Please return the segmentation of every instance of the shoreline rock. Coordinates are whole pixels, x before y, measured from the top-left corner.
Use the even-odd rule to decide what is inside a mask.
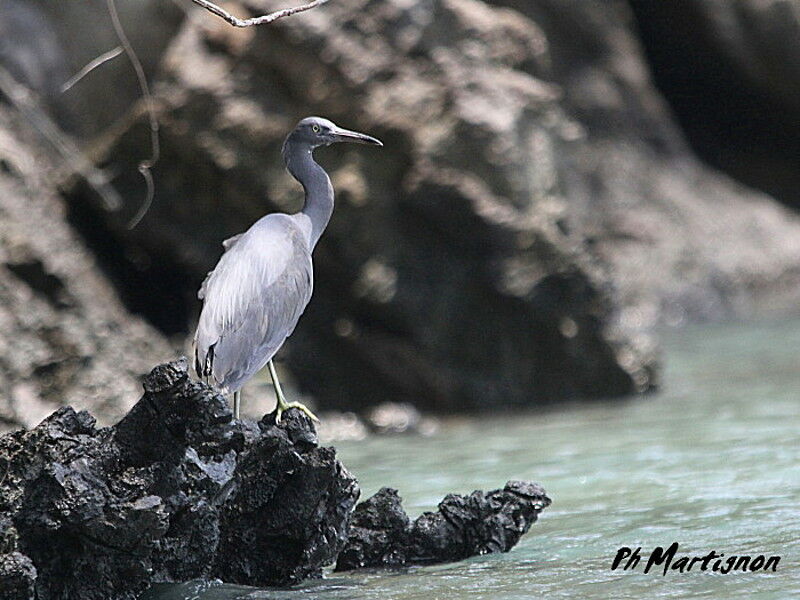
[[[509,481],[503,489],[489,492],[475,491],[468,495],[449,494],[440,502],[438,511],[424,513],[412,522],[402,507],[397,489],[385,488],[357,506],[353,516],[348,543],[338,557],[335,570],[339,571],[367,567],[393,567],[455,561],[478,555],[509,551],[536,521],[540,512],[552,503],[540,485],[518,481]]]
[[[153,582],[169,582],[212,577],[250,585],[288,585],[320,574],[322,566],[332,564],[345,542],[348,520],[359,494],[358,484],[337,459],[332,448],[318,448],[311,424],[299,411],[289,411],[280,427],[268,416],[259,423],[233,421],[225,399],[200,383],[189,380],[184,359],[156,367],[144,381],[145,394],[128,415],[113,427],[97,430],[90,414],[62,407],[31,431],[17,431],[0,438],[0,518],[14,525],[5,544],[11,552],[19,552],[35,565],[35,598],[83,600],[133,599]],[[8,567],[20,582],[16,598],[26,598],[22,558]],[[3,556],[0,565],[5,568],[13,557]]]
[[[143,382],[145,394],[124,418],[112,427],[98,428],[91,414],[62,406],[31,431],[17,430],[0,438],[0,595],[5,599],[133,600],[152,584],[214,579],[252,586],[287,586],[322,574],[322,567],[334,564],[343,549],[349,549],[337,568],[397,564],[374,556],[382,519],[388,519],[392,547],[405,563],[459,560],[473,554],[509,550],[550,502],[538,485],[511,481],[502,491],[445,497],[438,513],[425,513],[412,526],[399,504],[399,497],[384,490],[355,509],[360,492],[357,481],[337,459],[335,449],[320,447],[313,423],[299,411],[289,410],[279,426],[270,413],[258,422],[233,420],[226,399],[203,384],[189,379],[185,358],[155,367]]]

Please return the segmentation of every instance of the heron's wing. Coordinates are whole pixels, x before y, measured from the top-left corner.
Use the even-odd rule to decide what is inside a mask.
[[[225,251],[230,250],[233,246],[244,234],[237,234],[223,241],[222,245]]]
[[[207,275],[202,283],[197,295],[198,299],[202,300],[205,298],[206,290],[207,285],[214,271],[212,269]],[[226,239],[222,243],[225,253],[233,247],[233,246],[244,234],[238,234]]]
[[[261,220],[229,247],[203,287],[204,304],[195,338],[196,358],[198,373],[213,376],[215,381],[222,386],[235,389],[265,364],[293,331],[311,296],[312,288],[311,258],[303,235],[290,218],[283,215],[272,215]]]

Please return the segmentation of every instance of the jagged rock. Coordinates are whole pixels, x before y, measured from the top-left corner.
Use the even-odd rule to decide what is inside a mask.
[[[397,490],[383,487],[379,492],[356,507],[347,544],[339,556],[336,566],[337,571],[366,567],[400,566],[454,561],[477,555],[509,551],[537,519],[540,512],[551,503],[544,490],[536,484],[510,480],[503,489],[489,492],[475,491],[467,496],[450,494],[441,501],[437,512],[425,512],[412,523],[404,511]]]
[[[36,570],[31,561],[28,557],[18,552],[0,553],[0,596],[5,600],[35,600],[34,584],[36,577]]]
[[[336,459],[334,448],[318,448],[315,434],[310,419],[297,411],[292,411],[280,428],[274,426],[274,415],[269,415],[258,424],[265,432],[249,449],[247,456],[238,464],[232,483],[233,491],[226,499],[220,515],[220,538],[213,575],[226,581],[242,583],[265,582],[281,585],[296,583],[310,577],[320,577],[322,566],[333,563],[346,541],[349,518],[360,492],[356,481]]]
[[[145,380],[145,394],[125,418],[113,427],[98,430],[90,414],[63,407],[32,430],[9,433],[0,440],[0,522],[5,530],[0,552],[0,570],[8,575],[0,583],[22,599],[32,583],[39,600],[132,600],[153,582],[177,582],[195,578],[222,578],[230,582],[264,586],[290,584],[320,573],[321,566],[332,563],[345,542],[348,521],[360,489],[330,448],[318,448],[312,423],[299,411],[288,411],[279,427],[269,415],[259,423],[233,421],[225,399],[203,384],[189,380],[184,360],[156,367]]]
[[[503,490],[446,496],[436,513],[426,513],[411,523],[402,508],[396,491],[385,489],[355,508],[352,530],[347,529],[360,491],[355,480],[339,462],[332,448],[319,448],[313,423],[299,411],[289,410],[279,426],[270,413],[258,423],[234,421],[225,399],[203,384],[188,379],[185,359],[156,367],[144,381],[145,394],[124,419],[113,427],[98,429],[92,416],[63,406],[31,431],[18,430],[0,438],[0,589],[8,599],[71,600],[134,599],[152,583],[218,578],[227,582],[261,586],[287,585],[321,575],[321,568],[338,559],[337,569],[457,560],[477,554],[510,550],[550,501],[539,485],[510,481]]]

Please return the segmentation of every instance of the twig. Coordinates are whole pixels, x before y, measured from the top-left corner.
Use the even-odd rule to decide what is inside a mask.
[[[99,56],[85,65],[80,71],[66,82],[61,88],[61,92],[64,93],[70,89],[83,78],[96,68],[118,56],[123,53],[123,48],[119,46]]]
[[[315,0],[302,5],[273,12],[262,16],[245,19],[239,19],[213,3],[207,0],[191,0],[191,1],[223,19],[230,24],[236,27],[246,27],[272,23],[279,19],[312,9],[328,2],[330,0]]]
[[[109,183],[107,176],[87,159],[84,154],[72,140],[50,118],[39,106],[36,99],[30,90],[16,81],[10,73],[0,65],[0,92],[7,97],[16,110],[24,116],[46,140],[50,142],[69,166],[72,173],[76,173],[83,177],[102,199],[108,210],[119,210],[122,205],[122,201],[118,193]]]
[[[147,189],[142,205],[128,225],[129,230],[135,228],[150,208],[154,195],[154,187],[151,169],[158,161],[160,156],[159,127],[153,98],[141,63],[121,24],[114,0],[107,0],[107,5],[114,29],[122,47],[134,69],[149,117],[151,144],[151,158],[139,162],[138,169],[145,181]]]

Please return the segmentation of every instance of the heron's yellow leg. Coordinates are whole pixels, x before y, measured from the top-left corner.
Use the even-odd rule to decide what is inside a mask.
[[[268,363],[269,372],[273,382],[277,399],[276,418],[276,423],[280,423],[282,413],[291,408],[296,408],[304,413],[314,421],[319,422],[319,419],[314,415],[312,411],[303,404],[299,402],[287,402],[281,387],[272,359]]]

